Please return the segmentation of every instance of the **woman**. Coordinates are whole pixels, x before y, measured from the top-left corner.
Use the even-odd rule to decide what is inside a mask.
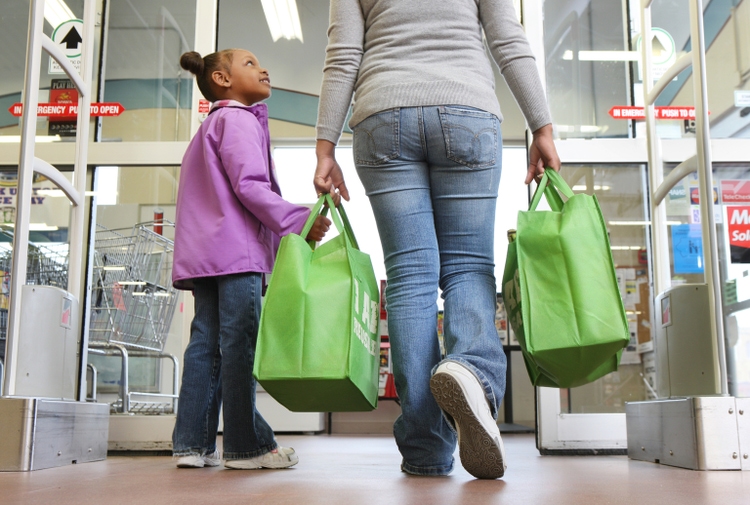
[[[403,412],[394,425],[394,435],[403,458],[401,468],[406,473],[418,475],[446,475],[452,471],[457,437],[462,465],[476,478],[500,478],[505,470],[504,450],[495,418],[505,390],[506,359],[494,325],[496,296],[493,242],[494,216],[501,169],[501,112],[494,89],[494,77],[482,35],[484,31],[491,52],[533,132],[526,183],[542,173],[545,165],[559,170],[560,162],[553,143],[551,120],[535,62],[511,0],[331,0],[329,36],[319,108],[316,151],[318,160],[314,183],[318,192],[335,191],[348,200],[349,195],[334,153],[353,96],[354,163],[371,203],[382,243],[387,273],[387,310],[395,380]],[[436,331],[438,287],[443,291],[446,357],[441,357]]]

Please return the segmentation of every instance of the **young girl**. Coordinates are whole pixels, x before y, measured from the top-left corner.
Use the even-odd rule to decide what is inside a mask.
[[[291,233],[300,233],[309,215],[309,209],[289,203],[281,197],[271,162],[267,107],[259,102],[270,97],[271,89],[269,75],[251,52],[239,49],[228,49],[202,57],[195,51],[182,54],[180,65],[196,75],[198,87],[205,98],[213,103],[212,109],[188,147],[182,162],[177,202],[173,278],[175,288],[192,290],[195,300],[195,316],[192,322],[190,341],[185,351],[183,375],[173,439],[173,453],[178,459],[177,466],[192,468],[218,465],[221,461],[215,445],[223,392],[223,445],[224,467],[233,469],[286,468],[298,463],[294,449],[278,446],[271,428],[255,408],[255,382],[252,373],[265,275],[271,272],[280,236]],[[331,225],[327,218],[319,215],[306,239],[319,241]]]

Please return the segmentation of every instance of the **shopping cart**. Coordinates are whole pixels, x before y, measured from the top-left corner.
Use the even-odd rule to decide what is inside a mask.
[[[118,399],[110,405],[113,412],[132,412],[150,414],[170,413],[176,410],[178,375],[178,362],[175,356],[163,351],[179,295],[172,286],[171,275],[174,242],[153,230],[174,225],[165,221],[136,224],[132,229],[109,230],[98,225],[95,240],[92,285],[90,301],[89,353],[109,356],[120,355],[122,362]],[[128,380],[128,357],[146,357],[172,360],[174,373],[172,394],[151,393],[130,391]]]

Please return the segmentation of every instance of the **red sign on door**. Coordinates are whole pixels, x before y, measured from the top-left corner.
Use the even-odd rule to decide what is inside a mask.
[[[736,180],[721,180],[721,190],[722,202],[726,204],[739,203],[746,203],[750,202],[750,181]]]
[[[654,114],[656,119],[663,119],[686,120],[695,119],[695,108],[691,106],[660,106],[654,108]],[[615,119],[624,119],[641,120],[645,119],[644,107],[634,106],[614,106],[609,111],[609,115]]]
[[[78,112],[78,103],[39,103],[37,109],[37,116],[56,117],[76,117]],[[119,103],[92,103],[90,109],[90,116],[118,116],[126,109]],[[8,109],[11,114],[16,117],[21,117],[23,110],[23,103],[15,103]]]
[[[726,206],[727,218],[726,222],[729,238],[731,258],[731,263],[750,263],[750,206]]]

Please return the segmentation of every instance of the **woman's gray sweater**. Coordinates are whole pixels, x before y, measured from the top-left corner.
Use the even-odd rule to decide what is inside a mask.
[[[396,107],[443,105],[464,105],[488,111],[503,119],[494,87],[494,75],[486,51],[482,33],[483,27],[490,51],[527,121],[529,128],[533,131],[551,122],[547,104],[533,55],[522,27],[518,22],[512,0],[331,0],[328,42],[318,114],[317,138],[337,143],[354,94],[353,114],[349,124],[351,128],[373,113]]]

